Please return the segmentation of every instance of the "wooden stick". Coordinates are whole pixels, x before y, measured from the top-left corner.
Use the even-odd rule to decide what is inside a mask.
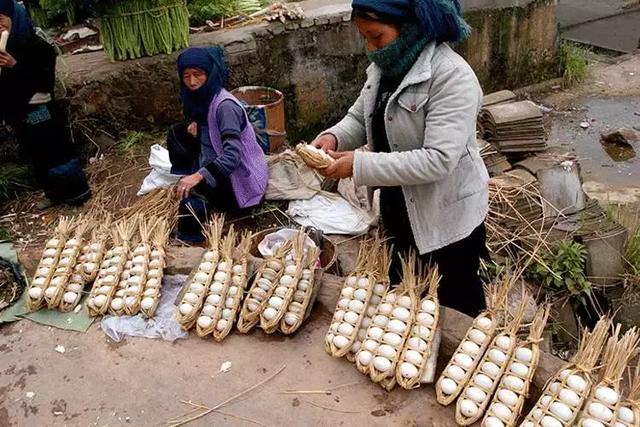
[[[349,411],[341,410],[324,406],[316,403],[309,400],[302,400],[305,402],[313,406],[323,409],[341,413],[350,414],[358,414],[361,412],[357,411]]]

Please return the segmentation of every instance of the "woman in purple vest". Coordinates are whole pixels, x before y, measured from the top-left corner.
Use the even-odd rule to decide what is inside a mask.
[[[265,195],[268,179],[268,170],[265,157],[256,139],[254,131],[240,102],[224,89],[228,73],[221,48],[190,48],[179,54],[177,66],[181,85],[180,97],[188,123],[173,126],[169,132],[167,143],[174,174],[185,175],[175,187],[181,200],[178,227],[178,238],[189,241],[202,241],[203,238],[198,221],[205,222],[210,211],[226,211],[253,207],[261,203]],[[196,214],[198,222],[192,214]]]

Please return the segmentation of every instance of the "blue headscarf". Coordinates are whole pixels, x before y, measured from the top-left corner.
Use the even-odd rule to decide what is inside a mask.
[[[190,118],[200,123],[206,123],[209,107],[213,99],[225,85],[228,77],[228,69],[224,59],[224,55],[223,50],[219,47],[211,47],[209,48],[189,48],[182,52],[178,57],[177,66],[181,87],[180,99],[183,105],[185,114]],[[188,68],[196,68],[204,70],[207,75],[207,80],[205,84],[197,90],[193,91],[186,87],[182,81],[183,71]]]
[[[464,40],[469,35],[470,29],[463,17],[459,0],[353,0],[352,7],[355,10],[374,13],[380,20],[398,24],[418,24],[428,41],[445,42],[456,42]]]
[[[16,2],[16,0],[0,0],[0,14],[10,17],[12,21],[12,27],[9,42],[14,42],[24,40],[34,32],[33,25],[30,17],[27,11],[23,5]]]

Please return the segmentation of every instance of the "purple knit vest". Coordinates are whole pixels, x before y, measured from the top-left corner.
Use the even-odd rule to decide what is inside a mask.
[[[264,154],[256,139],[254,130],[245,112],[247,125],[240,135],[241,143],[241,161],[239,165],[231,174],[229,178],[239,207],[244,208],[252,207],[261,203],[266,192],[268,181],[268,168]],[[216,113],[220,104],[226,100],[231,100],[241,105],[239,101],[223,88],[218,95],[211,102],[208,115],[209,135],[213,148],[218,157],[223,153],[223,146],[216,118]]]

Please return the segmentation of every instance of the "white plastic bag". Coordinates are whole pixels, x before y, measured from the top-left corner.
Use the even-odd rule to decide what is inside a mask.
[[[295,237],[299,230],[289,229],[281,229],[276,232],[268,234],[258,245],[258,249],[262,256],[266,258],[273,255],[277,249],[281,247],[284,242],[291,240]],[[305,240],[304,248],[305,253],[309,248],[315,248],[316,246],[315,242],[307,236]]]
[[[137,194],[139,196],[146,194],[158,188],[163,188],[172,186],[179,180],[181,176],[171,174],[171,164],[168,150],[158,144],[154,144],[150,149],[149,164],[152,168],[152,170],[144,180]]]

